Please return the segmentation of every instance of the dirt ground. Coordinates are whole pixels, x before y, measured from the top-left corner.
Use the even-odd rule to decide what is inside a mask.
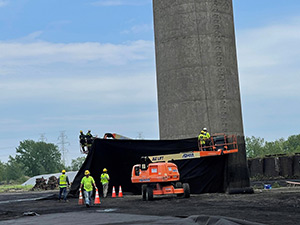
[[[74,198],[69,198],[69,202],[65,202],[61,203],[56,200],[58,191],[42,192],[11,193],[7,194],[0,194],[0,221],[13,219],[22,217],[24,212],[35,212],[41,215],[46,214],[69,212],[102,210],[108,213],[113,212],[131,214],[148,215],[171,216],[184,218],[193,215],[225,216],[255,222],[266,224],[300,224],[300,187],[291,187],[289,188],[274,188],[270,190],[255,190],[255,194],[237,194],[233,195],[216,193],[212,194],[191,195],[189,199],[179,198],[172,196],[155,198],[155,201],[142,201],[140,196],[123,193],[123,198],[100,198],[102,205],[97,205],[87,208],[82,205],[78,205],[78,199]],[[48,196],[48,199],[40,200],[29,200],[32,198],[42,198]]]

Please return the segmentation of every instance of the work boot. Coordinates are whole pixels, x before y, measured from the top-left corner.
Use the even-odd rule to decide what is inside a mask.
[[[91,206],[88,204],[86,204],[86,207],[89,208]]]

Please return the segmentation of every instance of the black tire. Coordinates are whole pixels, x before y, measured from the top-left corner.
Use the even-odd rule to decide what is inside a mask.
[[[183,183],[184,194],[183,195],[184,198],[189,198],[190,196],[190,187],[188,183]]]
[[[142,185],[142,200],[144,200],[145,202],[146,198],[147,185],[143,184],[145,185]]]
[[[176,182],[175,187],[176,188],[183,188],[183,186],[181,182]]]
[[[153,188],[151,187],[147,187],[146,192],[146,200],[149,201],[153,200]]]

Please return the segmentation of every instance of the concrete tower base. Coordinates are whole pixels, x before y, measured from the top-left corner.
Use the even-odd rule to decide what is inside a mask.
[[[241,109],[234,28],[232,0],[153,0],[156,58],[160,135],[160,139],[175,139],[196,137],[203,127],[207,127],[210,133],[238,134],[239,146],[239,154],[228,156],[228,161],[226,187],[233,188],[249,187],[249,177],[247,168]]]

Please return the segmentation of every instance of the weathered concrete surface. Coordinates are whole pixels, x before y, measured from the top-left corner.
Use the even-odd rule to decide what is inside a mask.
[[[153,0],[156,59],[160,135],[160,139],[176,139],[193,137],[197,136],[203,127],[207,127],[211,133],[220,133],[235,134],[239,136],[239,153],[228,157],[228,166],[227,171],[229,175],[226,182],[229,187],[237,188],[249,186],[249,178],[246,160],[242,118],[237,63],[233,15],[232,0]]]
[[[293,175],[297,176],[298,178],[300,175],[300,155],[295,155],[293,158]]]
[[[261,176],[261,177],[263,176],[264,166],[264,160],[261,158],[258,158],[254,159],[250,159],[248,160],[250,176],[253,177],[257,176]]]
[[[269,177],[278,177],[280,173],[280,165],[279,158],[277,157],[272,157],[268,158],[265,158],[264,161],[264,176]]]

